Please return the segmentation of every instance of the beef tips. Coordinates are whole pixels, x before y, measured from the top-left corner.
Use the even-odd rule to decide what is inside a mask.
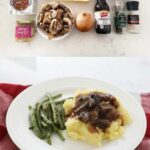
[[[105,119],[100,119],[99,121],[98,119],[96,126],[103,130],[104,130],[110,126],[111,124],[111,122],[109,120]]]
[[[81,112],[78,114],[78,118],[82,121],[86,123],[89,121],[89,113],[85,112]]]
[[[105,114],[103,118],[108,119],[110,121],[116,120],[119,116],[119,115],[118,111],[114,108],[112,110]]]
[[[112,96],[112,95],[99,92],[92,92],[88,94],[81,94],[76,97],[76,103],[74,108],[73,109],[71,117],[77,116],[78,117],[80,121],[91,124],[93,127],[101,129],[104,131],[111,125],[112,121],[114,121],[119,118],[119,114],[117,110],[117,109],[119,106],[119,104],[114,96]]]

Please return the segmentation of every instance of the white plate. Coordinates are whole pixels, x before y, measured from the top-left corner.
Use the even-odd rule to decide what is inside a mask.
[[[136,99],[131,95],[123,90],[111,84],[103,82],[98,80],[85,78],[75,77],[70,77],[66,78],[60,78],[52,80],[47,81],[37,85],[32,86],[24,91],[18,96],[16,98],[11,105],[8,111],[6,121],[8,131],[10,136],[14,142],[20,149],[25,150],[83,150],[131,150],[135,149],[142,139],[146,130],[146,120],[143,109]],[[123,136],[117,140],[109,142],[104,144],[100,147],[92,146],[81,141],[75,141],[69,138],[65,132],[66,140],[67,141],[63,142],[57,137],[53,135],[52,140],[53,145],[49,146],[46,142],[39,139],[28,129],[28,117],[29,113],[28,106],[33,105],[38,101],[40,97],[48,91],[54,94],[57,93],[64,93],[65,97],[68,96],[72,96],[77,89],[97,89],[104,90],[118,97],[122,102],[125,108],[127,109],[133,120],[133,122],[125,128],[125,132]]]

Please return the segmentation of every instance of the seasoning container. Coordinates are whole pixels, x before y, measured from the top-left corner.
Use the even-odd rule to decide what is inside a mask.
[[[139,1],[128,1],[127,3],[128,17],[127,16],[128,22],[128,32],[133,33],[139,33],[140,31],[140,24],[139,9]]]
[[[35,34],[35,26],[34,21],[17,21],[15,35],[16,41],[25,42],[31,41],[33,38]]]
[[[110,34],[111,32],[111,26],[110,13],[110,9],[108,4],[106,0],[95,0],[97,1],[95,7],[95,13],[96,27],[95,29],[97,34]]]
[[[9,13],[13,15],[34,15],[36,13],[37,1],[38,0],[9,0]]]
[[[115,22],[116,32],[121,34],[125,33],[126,26],[127,22],[126,15],[124,11],[125,7],[125,3],[124,2],[120,0],[116,0],[115,5],[116,14],[115,12],[116,16],[115,17]]]

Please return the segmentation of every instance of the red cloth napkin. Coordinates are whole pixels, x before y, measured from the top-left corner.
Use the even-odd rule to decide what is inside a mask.
[[[18,149],[12,141],[9,136],[7,132],[5,121],[7,111],[10,104],[15,97],[21,92],[29,86],[18,85],[10,84],[0,84],[0,150],[18,150]],[[140,145],[135,149],[138,150],[150,150],[150,94],[141,94],[141,101],[143,108],[144,108],[147,120],[147,130],[144,138]]]
[[[21,92],[29,86],[18,85],[10,84],[0,84],[0,150],[19,150],[16,146],[12,141],[9,136],[7,132],[5,120],[6,118],[6,114],[9,106],[14,98]]]
[[[137,148],[136,150],[150,150],[150,93],[146,93],[148,94],[141,94],[141,103],[144,109],[146,115],[147,121],[147,130],[145,136],[143,140]]]

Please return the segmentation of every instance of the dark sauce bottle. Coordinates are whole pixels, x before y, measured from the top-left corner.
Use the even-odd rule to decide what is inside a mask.
[[[110,14],[110,10],[109,6],[106,1],[107,0],[97,0],[97,2],[95,6],[95,11],[96,27],[96,32],[99,34],[107,34],[111,33],[111,27]]]

